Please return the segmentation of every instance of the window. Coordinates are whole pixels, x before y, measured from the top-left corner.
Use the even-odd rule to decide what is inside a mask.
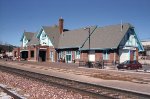
[[[66,51],[66,54],[71,54],[71,51]]]
[[[134,60],[136,60],[136,51],[134,51]]]
[[[61,58],[63,58],[63,52],[61,50],[58,55],[59,60]]]
[[[29,41],[25,38],[27,37],[24,37],[23,42],[24,47],[28,42]]]
[[[109,60],[109,52],[107,51],[103,51],[103,60]]]
[[[46,42],[43,42],[43,45],[46,45]]]
[[[61,53],[59,51],[58,55],[58,59],[62,58],[61,57]]]
[[[35,57],[34,56],[34,51],[31,51],[31,58]]]
[[[46,34],[44,33],[43,32],[42,37],[46,37]]]
[[[75,54],[75,59],[80,59],[80,51],[76,51]]]
[[[46,39],[47,35],[43,32],[41,36],[41,39],[44,40]]]
[[[54,60],[53,59],[53,51],[50,51],[50,59],[53,63]]]

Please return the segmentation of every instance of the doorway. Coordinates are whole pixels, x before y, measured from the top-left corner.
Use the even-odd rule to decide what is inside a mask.
[[[39,61],[44,62],[46,61],[46,51],[40,50],[39,53]]]
[[[72,52],[70,51],[66,51],[66,62],[68,63],[72,63]]]
[[[90,62],[94,62],[95,60],[95,51],[89,51],[88,58],[88,59]]]
[[[25,60],[27,60],[28,56],[28,51],[22,51],[21,54],[21,58]]]

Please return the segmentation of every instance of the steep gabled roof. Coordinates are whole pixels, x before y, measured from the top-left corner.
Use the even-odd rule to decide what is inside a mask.
[[[20,41],[23,41],[24,35],[26,38],[26,39],[30,41],[34,35],[36,33],[30,32],[24,32],[22,37]]]
[[[59,33],[59,28],[56,24],[55,26],[44,26],[42,27],[44,31],[47,35],[51,41],[54,47],[57,48],[59,40],[60,32]]]
[[[90,43],[91,49],[104,49],[117,48],[119,45],[124,36],[127,32],[130,27],[131,27],[133,26],[127,23],[122,25],[121,24],[115,25],[113,25],[102,27],[97,28],[91,36],[90,39]],[[81,50],[88,50],[89,46],[89,38],[85,43],[83,47],[82,46]]]
[[[58,49],[71,48],[77,48],[81,47],[84,42],[85,42],[88,37],[89,33],[88,34],[88,30],[86,30],[83,28],[79,29],[73,30],[63,32],[60,36],[59,40]],[[95,28],[95,26],[89,27],[91,30],[92,32]]]
[[[22,38],[22,40],[25,35],[28,40],[32,40],[26,45],[36,45],[40,44],[39,38],[42,32],[41,33],[42,29],[47,35],[56,49],[76,48],[78,48],[81,50],[88,50],[89,46],[89,34],[88,30],[90,28],[90,48],[93,49],[101,49],[99,50],[108,49],[114,49],[118,48],[118,47],[120,43],[123,39],[126,33],[128,33],[129,29],[132,28],[133,30],[133,26],[131,24],[127,23],[123,24],[113,25],[102,27],[98,27],[97,29],[97,26],[88,27],[88,29],[87,29],[83,28],[74,30],[66,31],[65,31],[61,34],[60,35],[59,28],[59,27],[55,25],[56,26],[42,26],[41,30],[38,34],[30,32],[25,32]]]
[[[116,25],[112,25],[103,27],[96,28],[94,27],[90,27],[91,33],[93,30],[93,32],[90,37],[90,45],[91,49],[102,49],[117,48],[119,44],[130,27],[133,27],[129,24],[127,23],[122,25],[120,24]],[[89,46],[89,38],[88,40],[89,35],[88,30],[83,29],[85,28],[80,28],[82,29],[73,30],[65,32],[60,36],[59,42],[58,49],[69,48],[80,48],[82,50],[88,50]],[[121,29],[122,27],[122,31]]]
[[[31,41],[27,43],[28,46],[35,45],[39,45],[40,43],[39,39],[37,37],[37,33],[34,33],[34,35],[31,40]]]

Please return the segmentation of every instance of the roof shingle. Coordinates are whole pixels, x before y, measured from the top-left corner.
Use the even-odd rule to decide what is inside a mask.
[[[37,33],[34,33],[34,35],[31,40],[31,41],[27,43],[28,46],[35,45],[39,45],[40,43],[39,39],[37,37]]]
[[[79,29],[69,31],[63,32],[59,39],[58,49],[65,48],[78,48],[82,46],[82,45],[88,37],[88,33],[89,35],[88,31],[83,28]],[[91,30],[92,32],[95,28],[95,26],[89,27]]]
[[[94,32],[91,34],[90,39],[91,49],[102,49],[113,48],[117,48],[119,44],[130,27],[132,27],[133,26],[128,23],[125,24],[124,23],[121,27],[121,24],[116,25],[112,25],[103,27],[100,27],[95,29],[95,27],[90,27],[91,33],[94,29]],[[74,30],[63,32],[63,34],[61,35],[59,40],[58,49],[69,48],[80,48],[82,50],[88,50],[89,46],[89,41],[88,37],[89,35],[88,31],[87,31],[83,28],[75,30]],[[122,31],[121,28],[122,26],[123,26]]]
[[[26,39],[30,41],[32,38],[34,34],[33,32],[24,32],[20,41],[23,41],[24,35],[26,38]]]
[[[130,24],[126,23],[127,24],[123,24],[121,27],[121,24],[108,26],[102,27],[97,28],[93,34],[91,35],[90,39],[90,43],[91,49],[103,49],[116,48],[118,47],[125,34],[126,34],[129,28],[132,27]],[[85,50],[89,48],[89,38],[84,45],[81,49],[81,50]],[[122,31],[121,29],[122,27]]]
[[[57,26],[44,26],[42,27],[44,31],[47,35],[51,41],[55,48],[57,48],[59,40],[60,33],[59,32],[59,27]]]

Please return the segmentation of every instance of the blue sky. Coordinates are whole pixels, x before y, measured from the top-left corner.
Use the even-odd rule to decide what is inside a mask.
[[[121,22],[121,20],[125,23],[130,23],[135,26],[135,30],[138,35],[140,39],[150,39],[150,0],[0,0],[0,41],[19,46],[21,43],[20,44],[20,39],[22,35],[24,30],[34,32],[38,32],[42,25],[43,26],[49,26],[53,25],[58,24],[58,19],[61,17],[65,18],[64,19],[64,27],[70,29],[75,29],[79,28],[93,25],[104,26],[108,25],[117,24]]]

